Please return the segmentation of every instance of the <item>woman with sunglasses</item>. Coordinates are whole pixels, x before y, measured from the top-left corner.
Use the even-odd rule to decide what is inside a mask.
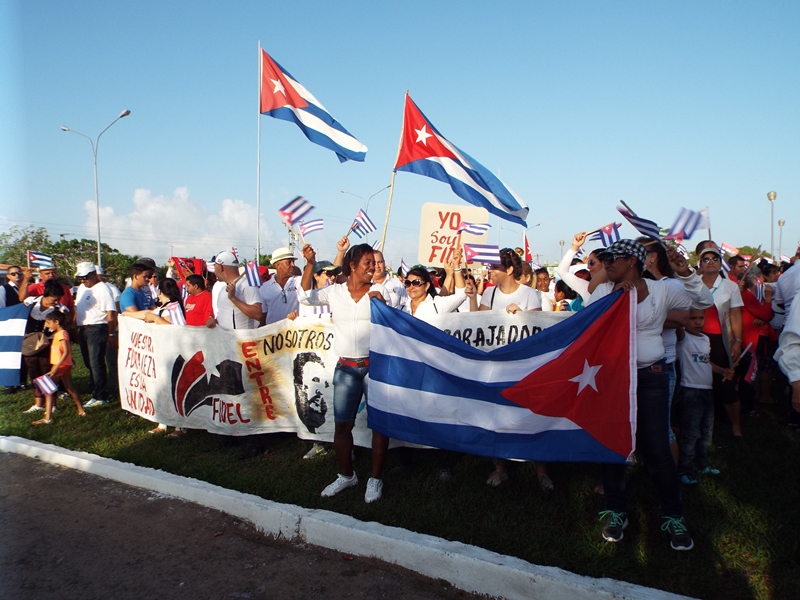
[[[722,264],[721,253],[714,242],[706,241],[699,245],[697,253],[703,282],[713,295],[714,305],[706,309],[706,317],[703,333],[709,337],[711,344],[710,360],[714,364],[729,368],[741,356],[743,345],[743,331],[742,308],[744,304],[738,285],[729,279],[723,277],[721,272]],[[741,426],[741,405],[735,382],[730,380],[724,381],[722,375],[714,374],[713,387],[716,407],[722,406],[731,424],[731,429],[734,442],[741,442],[743,438]]]
[[[406,302],[400,306],[401,310],[423,320],[435,315],[456,311],[466,298],[464,277],[459,267],[462,259],[462,251],[458,248],[453,254],[452,259],[445,268],[448,278],[452,273],[455,283],[455,289],[453,294],[446,296],[438,295],[430,274],[427,270],[421,267],[412,268],[405,277],[404,283],[408,296]]]
[[[678,324],[685,324],[692,304],[691,296],[680,287],[642,278],[647,252],[638,241],[625,239],[614,243],[598,256],[603,263],[608,282],[600,284],[591,296],[589,304],[617,290],[636,290],[637,414],[635,449],[648,466],[659,497],[664,522],[661,528],[670,534],[672,548],[676,550],[690,550],[694,545],[683,519],[678,472],[670,450],[667,430],[669,425],[668,394],[669,377],[666,370],[664,345],[661,335],[667,321],[671,320]],[[603,538],[610,542],[620,541],[628,524],[627,513],[626,468],[624,464],[605,464],[601,466],[607,509],[599,514],[604,521]]]
[[[503,311],[513,314],[520,311],[541,311],[541,303],[539,296],[533,288],[520,284],[519,279],[522,274],[522,260],[510,247],[499,250],[499,258],[498,262],[490,266],[489,279],[493,286],[483,293],[479,310],[488,311]]]
[[[556,275],[561,279],[565,281],[568,286],[580,296],[584,304],[588,303],[590,295],[597,283],[602,283],[605,279],[602,274],[603,268],[602,261],[599,260],[599,254],[605,249],[599,248],[594,250],[590,253],[586,264],[586,268],[591,276],[589,280],[584,279],[571,272],[570,268],[577,252],[584,244],[588,235],[586,232],[579,232],[574,235],[572,243],[568,251],[565,253],[556,270]],[[594,287],[589,284],[596,279]]]

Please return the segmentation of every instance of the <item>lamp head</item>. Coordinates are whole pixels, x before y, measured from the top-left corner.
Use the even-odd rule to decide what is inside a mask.
[[[129,116],[131,113],[132,112],[128,109],[124,109],[120,114],[118,118],[121,118]]]
[[[769,191],[767,195],[768,200],[771,202],[775,200],[777,195],[776,192],[772,191]]]
[[[60,128],[61,130],[67,132],[71,130],[67,127],[62,125]]]

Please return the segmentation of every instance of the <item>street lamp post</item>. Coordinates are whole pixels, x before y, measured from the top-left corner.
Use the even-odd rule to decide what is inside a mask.
[[[781,261],[780,257],[782,254],[782,229],[785,224],[785,219],[778,220],[779,232],[778,258],[776,261],[776,264],[780,265]]]
[[[767,194],[767,197],[770,202],[771,207],[770,230],[770,254],[772,259],[774,260],[774,202],[777,196],[776,192],[772,191]]]
[[[560,248],[560,260],[563,259],[563,248],[565,244],[565,242],[564,240],[560,240],[559,242]]]
[[[120,119],[126,117],[132,113],[127,109],[121,112],[117,118],[98,134],[95,140],[80,132],[71,129],[65,126],[60,126],[61,131],[71,132],[81,136],[89,140],[92,150],[94,165],[94,181],[96,209],[97,239],[97,267],[102,266],[101,248],[100,219],[99,191],[98,184],[97,155],[100,136]]]
[[[360,199],[364,202],[364,210],[368,215],[370,200],[375,196],[385,190],[392,186],[388,185],[369,196],[366,200],[362,197],[345,189],[341,189],[340,193],[352,195]],[[366,237],[368,243],[368,234]]]

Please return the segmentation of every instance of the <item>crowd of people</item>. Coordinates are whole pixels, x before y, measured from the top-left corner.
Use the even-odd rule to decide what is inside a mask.
[[[713,240],[700,241],[695,250],[696,263],[664,241],[646,237],[619,241],[579,258],[588,234],[578,232],[552,275],[549,269],[523,261],[521,249],[504,248],[483,272],[465,268],[460,247],[442,269],[415,267],[404,273],[391,273],[381,252],[364,243],[352,246],[347,236],[339,240],[333,261],[317,261],[315,249],[306,244],[301,251],[305,264],[301,271],[291,247],[276,248],[271,256],[272,270],[260,266],[261,287],[248,282],[238,257],[231,251],[220,252],[210,262],[170,261],[162,277],[153,259],[143,258],[131,265],[123,291],[103,279],[102,268],[86,261],[76,266],[74,292],[52,268],[41,268],[36,283],[31,268],[8,267],[8,282],[0,287],[0,306],[31,304],[26,333],[50,343],[24,352],[21,380],[47,378],[64,387],[82,417],[87,409],[107,404],[116,392],[117,326],[120,318],[134,318],[158,325],[251,329],[299,316],[332,320],[337,363],[333,379],[335,480],[320,492],[327,498],[359,484],[353,465],[353,430],[359,405],[369,390],[370,304],[372,298],[425,321],[449,312],[502,311],[511,314],[529,311],[578,311],[612,292],[635,292],[637,387],[636,456],[649,468],[672,549],[689,551],[694,544],[683,515],[680,486],[698,485],[698,478],[720,474],[707,458],[715,423],[731,430],[713,435],[718,444],[744,444],[746,430],[742,418],[793,390],[790,425],[800,426],[800,314],[791,310],[800,282],[800,248],[791,263],[775,264],[765,259],[750,264],[743,256],[725,257]],[[605,496],[606,510],[601,513],[603,539],[619,542],[628,523],[625,464],[601,465],[602,483],[594,489]],[[371,472],[364,497],[369,504],[383,495],[383,470],[390,439],[373,431]],[[72,343],[77,343],[89,372],[90,399],[82,404],[71,380]],[[56,410],[56,392],[35,386],[35,403],[24,412],[44,414],[33,424],[50,425]],[[508,480],[508,460],[497,456],[486,484],[498,487]],[[263,452],[264,435],[248,436],[244,459]],[[552,492],[555,486],[544,463],[536,465],[540,488]],[[303,458],[314,458],[328,452],[323,444],[315,444]],[[451,478],[451,456],[443,464],[442,479]],[[168,435],[178,437],[187,433],[179,428]],[[161,423],[151,433],[167,431]]]

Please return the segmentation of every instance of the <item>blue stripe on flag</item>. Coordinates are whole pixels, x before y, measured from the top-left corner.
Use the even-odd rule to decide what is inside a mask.
[[[21,348],[28,316],[32,307],[24,304],[19,304],[14,306],[0,309],[0,385],[7,386],[15,386],[20,384]]]

